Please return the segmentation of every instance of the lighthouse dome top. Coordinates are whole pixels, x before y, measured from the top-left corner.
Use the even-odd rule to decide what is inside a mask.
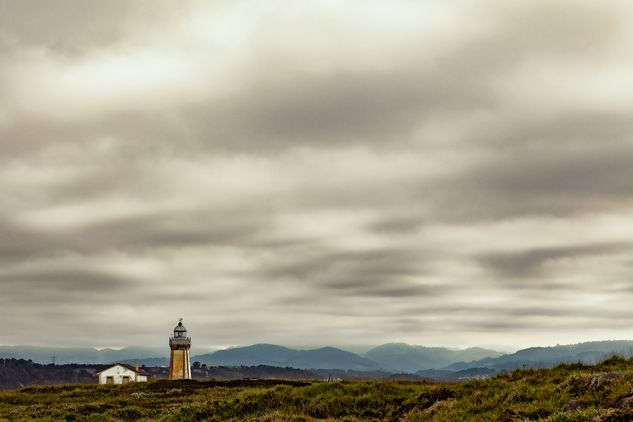
[[[173,333],[174,331],[174,337],[178,338],[183,337],[187,337],[187,331],[185,327],[182,323],[182,317],[179,321],[178,325],[174,328]]]

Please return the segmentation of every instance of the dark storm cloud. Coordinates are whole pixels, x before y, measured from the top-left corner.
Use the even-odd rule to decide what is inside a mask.
[[[409,217],[403,217],[394,216],[371,223],[368,227],[368,229],[379,233],[395,234],[410,233],[420,228],[424,223],[421,218]]]
[[[541,248],[509,253],[506,252],[486,254],[479,258],[479,262],[487,269],[504,277],[517,278],[540,276],[546,272],[545,266],[549,263],[564,259],[581,259],[586,257],[624,253],[630,251],[633,247],[633,243],[612,243],[608,244],[596,244]]]
[[[136,281],[132,279],[112,274],[103,271],[78,269],[73,267],[67,268],[56,268],[52,265],[44,268],[17,270],[9,271],[0,273],[2,284],[3,294],[11,296],[15,299],[31,298],[34,294],[38,295],[39,300],[56,297],[56,300],[65,300],[69,303],[79,298],[83,299],[87,295],[94,296],[123,291]]]
[[[588,321],[592,327],[606,329],[612,325],[611,320],[625,321],[633,315],[630,309],[599,309],[588,307],[580,307],[572,303],[561,304],[559,300],[555,306],[548,305],[530,306],[525,306],[516,303],[497,306],[454,306],[449,304],[442,306],[435,306],[430,304],[419,309],[403,309],[401,314],[389,314],[394,318],[389,320],[389,324],[397,326],[403,323],[412,325],[426,331],[454,330],[462,326],[478,331],[533,330],[557,330],[568,329],[574,326],[574,321]],[[410,318],[413,314],[417,318]],[[441,319],[436,317],[442,315]]]
[[[549,215],[562,217],[580,213],[592,213],[614,210],[633,200],[633,170],[629,158],[633,152],[632,143],[595,144],[567,142],[564,138],[558,138],[555,145],[539,144],[528,141],[524,144],[509,145],[507,149],[494,151],[486,161],[440,183],[441,188],[431,193],[437,195],[436,217],[467,221],[506,218],[530,215]],[[425,186],[420,189],[426,193],[429,189]]]
[[[288,264],[258,270],[257,275],[265,280],[292,280],[298,284],[307,286],[321,296],[378,297],[405,297],[416,296],[431,297],[440,294],[445,290],[445,286],[437,286],[424,281],[425,274],[424,261],[430,258],[428,252],[396,249],[387,249],[352,252],[333,252],[321,250],[315,255],[313,246],[309,256],[295,258]]]
[[[608,111],[588,108],[584,110],[571,109],[545,116],[539,115],[534,117],[522,115],[504,121],[500,121],[487,131],[483,130],[474,136],[477,142],[502,150],[506,150],[516,148],[521,149],[528,145],[534,145],[555,151],[564,147],[569,147],[573,150],[579,150],[587,146],[596,148],[596,139],[600,139],[600,145],[607,150],[620,147],[630,141],[628,134],[633,127],[630,117],[625,111],[619,110]]]
[[[334,282],[326,286],[331,290],[333,294],[342,294],[346,296],[358,297],[369,296],[388,298],[423,297],[428,298],[441,294],[445,287],[432,286],[410,282],[398,282],[391,277],[378,279],[365,279],[340,282]]]
[[[7,225],[4,232],[6,239],[18,239],[19,242],[6,242],[0,251],[7,261],[15,262],[32,258],[38,255],[49,255],[70,252],[89,254],[101,253],[110,250],[117,250],[145,252],[155,249],[191,247],[216,244],[240,247],[254,247],[261,242],[266,246],[266,237],[262,235],[262,226],[255,218],[236,215],[214,213],[202,214],[196,211],[192,213],[164,213],[148,214],[140,216],[115,219],[105,222],[95,223],[69,230],[51,233],[45,230],[25,230]],[[293,239],[286,241],[293,245]],[[284,239],[277,239],[279,243]]]
[[[608,324],[611,319],[627,319],[633,317],[633,311],[617,309],[616,310],[588,308],[572,306],[563,308],[541,307],[514,307],[499,310],[499,314],[503,314],[512,319],[534,316],[547,317],[568,317],[600,319],[604,320]]]
[[[479,175],[480,185],[488,187],[491,191],[506,195],[515,194],[528,197],[578,196],[596,200],[607,199],[611,196],[629,197],[633,192],[633,183],[629,176],[633,175],[628,157],[633,151],[631,144],[619,147],[608,147],[576,148],[572,146],[564,150],[549,148],[533,153],[527,152],[510,161],[499,160],[495,163],[491,163]]]
[[[193,156],[203,154],[241,152],[266,155],[275,154],[281,150],[300,146],[325,147],[367,144],[379,149],[406,148],[416,127],[436,114],[489,107],[493,100],[487,96],[485,87],[474,84],[462,75],[454,75],[454,80],[438,70],[428,70],[421,67],[409,65],[405,67],[378,73],[366,72],[336,74],[318,78],[300,72],[287,79],[271,81],[256,81],[230,98],[177,107],[169,114],[132,111],[99,117],[96,121],[82,122],[58,122],[48,119],[32,123],[18,120],[0,131],[2,136],[20,141],[3,146],[12,155],[30,153],[47,145],[46,142],[68,143],[80,146],[94,141],[95,136],[109,136],[131,142],[127,147],[132,154],[147,154],[147,147],[158,154]],[[167,100],[165,109],[172,108]],[[177,148],[172,142],[178,138]]]
[[[410,136],[410,132],[431,113],[447,109],[458,110],[483,106],[490,102],[480,87],[473,86],[462,80],[450,80],[434,70],[427,70],[422,66],[408,66],[387,72],[373,73],[369,72],[343,73],[317,79],[306,75],[293,75],[287,80],[258,83],[230,102],[216,105],[212,104],[193,113],[187,113],[187,119],[198,131],[197,138],[213,147],[217,143],[228,143],[233,147],[261,153],[267,153],[278,148],[306,144],[312,146],[342,145],[340,143],[375,143],[377,148],[401,146]],[[388,144],[384,145],[385,138],[391,139]]]
[[[165,247],[183,247],[210,244],[245,245],[255,238],[260,228],[255,221],[228,215],[210,214],[188,213],[147,215],[131,218],[116,220],[110,222],[94,224],[74,233],[71,240],[84,250],[98,250],[109,247],[127,250],[141,250]]]
[[[293,276],[304,279],[309,278],[315,274],[346,272],[353,272],[364,276],[374,275],[378,276],[391,274],[398,275],[407,275],[418,274],[422,270],[421,266],[424,255],[410,250],[388,249],[366,251],[327,253],[313,257],[309,257],[287,266],[275,267],[268,271],[271,276]]]
[[[9,42],[38,47],[45,47],[66,54],[83,54],[94,48],[100,48],[122,42],[130,28],[132,16],[137,14],[149,18],[156,18],[165,8],[161,1],[147,4],[122,0],[114,0],[106,3],[96,0],[57,0],[53,8],[46,0],[27,0],[18,2],[4,0],[0,2],[0,38],[8,38]]]
[[[533,319],[499,320],[495,317],[488,320],[473,320],[459,321],[458,326],[464,326],[475,331],[482,332],[504,332],[517,330],[527,332],[536,333],[552,329],[550,321],[544,320],[540,321]],[[596,329],[604,332],[608,329],[625,329],[626,325],[626,321],[615,318],[610,321],[605,321],[588,316],[582,320],[583,327],[587,330],[591,330]],[[576,328],[579,322],[578,320],[561,323],[555,327],[560,331]],[[453,330],[456,326],[450,326]]]
[[[39,232],[14,222],[9,219],[0,217],[0,235],[3,239],[0,243],[0,265],[7,265],[13,263],[36,258],[50,254],[50,249],[57,241],[54,235]]]

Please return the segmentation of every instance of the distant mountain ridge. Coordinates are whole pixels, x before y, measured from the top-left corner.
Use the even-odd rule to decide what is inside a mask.
[[[169,351],[162,349],[143,347],[128,347],[120,349],[111,349],[107,348],[103,349],[72,347],[51,347],[29,346],[0,346],[0,358],[8,359],[12,358],[19,359],[28,359],[40,364],[49,364],[54,362],[57,364],[78,364],[82,363],[97,364],[107,364],[127,360],[132,360],[140,358],[146,358],[155,356],[168,355]]]
[[[326,347],[308,350],[297,350],[270,344],[257,344],[249,346],[227,349],[207,354],[194,356],[190,359],[207,365],[236,366],[266,365],[307,369],[336,369],[369,370],[379,369],[381,364],[353,353],[332,347]]]
[[[193,356],[191,360],[210,365],[261,365],[287,366],[305,369],[338,369],[362,371],[373,371],[378,370],[394,372],[414,372],[419,370],[444,367],[450,364],[466,360],[473,361],[487,357],[499,357],[503,353],[479,348],[471,348],[464,350],[454,350],[437,347],[432,348],[420,346],[413,346],[402,343],[390,343],[373,348],[362,356],[357,354],[332,347],[326,347],[308,350],[297,350],[270,344],[258,344],[250,346],[227,349],[204,355]]]
[[[489,368],[501,371],[506,371],[521,368],[549,368],[561,363],[582,362],[588,364],[594,364],[614,354],[624,357],[633,356],[633,340],[610,340],[608,341],[597,341],[566,345],[560,345],[548,347],[534,347],[523,349],[511,354],[506,354],[496,358],[486,358],[473,362],[461,362],[452,364],[443,369],[457,371],[474,367]]]
[[[503,355],[503,353],[481,348],[470,348],[463,350],[455,350],[439,347],[433,347],[415,346],[402,343],[389,343],[377,347],[367,352],[365,357],[380,363],[384,369],[406,372],[413,372],[421,370],[443,368],[454,363],[461,362],[470,362],[487,358],[495,358]]]
[[[547,347],[534,347],[507,354],[480,348],[469,348],[462,351],[439,347],[414,346],[403,343],[391,343],[378,346],[361,355],[333,347],[326,347],[302,350],[271,344],[258,344],[221,350],[211,353],[193,355],[190,361],[213,366],[251,366],[264,365],[284,368],[288,367],[311,370],[324,369],[366,372],[412,373],[431,378],[460,378],[464,376],[488,374],[520,368],[547,368],[559,364],[579,361],[589,364],[596,363],[613,354],[627,357],[633,355],[633,341],[620,340],[616,341],[602,341]],[[0,358],[22,358],[45,364],[51,363],[54,355],[57,364],[77,363],[108,364],[113,362],[136,363],[150,367],[169,366],[168,350],[133,347],[118,350],[108,349],[99,350],[86,348],[51,348],[24,346],[0,346]]]

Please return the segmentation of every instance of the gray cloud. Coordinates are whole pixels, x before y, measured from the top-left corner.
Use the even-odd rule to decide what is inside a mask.
[[[396,1],[384,6],[361,4],[297,6],[290,2],[193,2],[185,7],[166,3],[61,1],[54,4],[32,0],[24,2],[0,1],[0,231],[0,317],[49,344],[57,342],[49,326],[63,324],[68,343],[110,345],[160,338],[178,316],[186,316],[200,344],[381,342],[394,341],[459,346],[487,342],[531,343],[588,340],[587,326],[603,337],[627,336],[619,320],[629,315],[631,223],[633,179],[630,106],[633,92],[627,58],[631,10],[627,3],[552,2],[538,1],[523,4],[459,2],[448,5]],[[126,324],[143,333],[119,338],[118,326]],[[29,342],[26,337],[0,339],[0,343]],[[550,298],[552,290],[572,306]],[[116,313],[102,302],[116,302]]]
[[[219,244],[247,247],[256,245],[261,228],[254,219],[231,215],[210,213],[206,215],[196,213],[157,214],[115,219],[101,223],[95,223],[65,230],[29,229],[5,222],[2,232],[5,240],[0,251],[0,257],[7,264],[44,257],[50,257],[68,252],[84,254],[97,254],[113,250],[120,250],[132,252],[162,248],[195,247],[200,245]]]
[[[26,260],[40,256],[47,255],[50,251],[49,247],[56,242],[54,236],[49,235],[27,228],[3,218],[0,221],[0,231],[3,240],[0,244],[0,263],[6,264],[20,260]]]
[[[563,259],[581,259],[590,256],[596,256],[623,253],[630,251],[633,246],[631,243],[609,243],[605,244],[599,244],[579,245],[556,247],[547,247],[508,253],[491,253],[483,255],[479,258],[479,262],[486,268],[504,277],[518,278],[529,277],[542,276],[545,270],[544,266],[548,263]]]
[[[435,286],[422,280],[425,275],[424,262],[429,255],[421,251],[390,249],[381,249],[359,252],[332,252],[322,251],[319,255],[296,258],[291,263],[266,269],[258,269],[257,276],[266,279],[289,279],[301,284],[306,284],[316,290],[316,294],[327,297],[340,295],[348,297],[409,297],[414,296],[433,297],[445,290],[445,286]]]
[[[371,223],[368,228],[378,233],[397,234],[410,233],[420,228],[425,223],[420,218],[391,216],[382,220]]]
[[[108,293],[119,293],[126,290],[134,281],[127,278],[94,270],[82,270],[74,268],[60,269],[48,267],[50,268],[33,269],[9,272],[1,274],[3,291],[3,295],[22,301],[27,298],[29,304],[37,306],[38,302],[52,299],[57,301],[78,299],[83,300],[90,296],[93,300],[97,300],[101,297],[113,297]],[[18,293],[21,290],[28,292],[28,296]]]
[[[105,4],[99,1],[63,0],[57,1],[54,8],[44,0],[29,0],[18,3],[4,0],[0,2],[0,35],[11,42],[40,47],[45,47],[66,54],[84,54],[95,48],[102,48],[122,42],[139,16],[156,19],[165,13],[164,3],[158,2],[150,6],[139,2],[129,2],[117,0]]]
[[[499,20],[497,31],[458,41],[464,44],[438,51],[421,37],[414,37],[407,44],[407,59],[391,64],[388,70],[357,69],[316,76],[292,59],[275,55],[261,57],[255,53],[241,87],[229,97],[214,97],[179,107],[166,97],[162,112],[139,110],[126,112],[119,110],[85,122],[52,122],[48,119],[38,121],[35,125],[22,122],[6,129],[5,136],[21,139],[21,144],[46,140],[91,142],[95,133],[117,136],[131,143],[155,150],[164,148],[177,153],[222,150],[269,154],[281,148],[327,144],[340,146],[351,143],[372,144],[379,148],[407,148],[413,130],[426,121],[468,113],[493,110],[499,106],[499,98],[490,86],[506,72],[540,56],[561,55],[592,59],[606,48],[618,34],[620,18],[612,11],[586,4],[572,8],[532,6],[516,10],[498,10],[492,15]],[[148,11],[134,4],[127,5],[116,13],[144,16]],[[564,116],[552,123],[562,125],[565,131],[575,126]],[[433,49],[437,62],[429,65],[427,48]],[[274,67],[278,73],[271,75],[258,71],[266,67]],[[57,10],[83,11],[82,7],[62,6]],[[105,15],[104,19],[113,26],[119,19]],[[523,134],[516,131],[505,135],[513,138]],[[17,36],[21,39],[28,36],[16,29]],[[486,126],[485,137],[495,136]],[[122,29],[115,27],[112,31],[118,35]],[[177,149],[172,143],[176,137],[179,143]],[[542,127],[542,121],[531,123]],[[538,26],[539,31],[527,30]],[[16,8],[8,3],[5,7]]]
[[[581,143],[566,143],[563,138],[562,145],[540,145],[528,142],[510,146],[507,151],[492,154],[488,160],[442,182],[444,189],[436,191],[438,208],[434,211],[438,217],[461,220],[511,218],[528,215],[550,215],[560,217],[581,213],[606,212],[616,210],[631,201],[633,189],[631,182],[633,175],[627,158],[632,152],[630,143],[595,144]]]

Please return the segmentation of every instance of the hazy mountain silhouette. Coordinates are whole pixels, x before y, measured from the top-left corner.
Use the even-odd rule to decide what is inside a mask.
[[[589,364],[595,364],[607,357],[615,354],[625,357],[633,355],[633,341],[627,340],[599,341],[581,343],[570,345],[560,345],[549,347],[534,347],[520,350],[512,354],[508,354],[495,358],[486,358],[473,362],[462,362],[449,365],[443,369],[452,370],[461,370],[474,367],[492,368],[498,370],[511,370],[524,367],[529,368],[545,368],[554,366],[560,363],[581,362]]]
[[[253,366],[262,365],[308,369],[327,369],[418,373],[424,376],[453,376],[452,373],[475,368],[485,368],[502,371],[525,367],[530,368],[551,367],[559,363],[582,361],[591,365],[613,354],[628,356],[633,355],[633,341],[600,341],[549,347],[534,347],[520,350],[511,354],[502,354],[492,350],[477,348],[454,350],[438,347],[414,346],[402,343],[393,343],[382,345],[370,350],[362,356],[351,352],[332,347],[302,350],[269,344],[258,344],[227,349],[205,354],[193,355],[191,361],[214,366]],[[21,358],[44,364],[51,363],[54,355],[57,364],[77,363],[92,364],[108,364],[113,362],[138,363],[150,367],[169,366],[168,348],[152,348],[132,347],[120,349],[56,348],[25,346],[0,346],[0,358]],[[428,370],[442,370],[434,372]]]
[[[202,363],[229,366],[237,366],[242,365],[246,366],[262,364],[264,365],[281,366],[286,362],[296,356],[297,350],[281,346],[269,344],[256,344],[251,346],[231,348],[217,351],[212,353],[195,356],[194,361],[198,361]]]
[[[321,368],[367,370],[379,368],[379,364],[356,354],[331,347],[308,350],[297,350],[269,344],[257,344],[252,346],[232,348],[202,355],[193,356],[190,360],[209,365],[235,366],[242,365],[246,366],[257,365],[265,365],[300,368]]]
[[[120,349],[104,349],[98,350],[94,348],[75,348],[53,347],[23,346],[0,346],[0,358],[5,358],[28,359],[41,364],[47,364],[55,362],[57,364],[87,363],[94,364],[105,364],[115,362],[155,356],[168,355],[169,350],[153,348],[139,347],[128,347]]]
[[[402,343],[389,343],[377,347],[367,352],[365,357],[379,363],[383,369],[410,372],[421,370],[445,367],[453,363],[460,362],[469,362],[482,359],[488,357],[500,357],[502,353],[491,350],[479,348],[470,348],[463,350],[453,350],[441,347],[433,347],[415,346]]]

